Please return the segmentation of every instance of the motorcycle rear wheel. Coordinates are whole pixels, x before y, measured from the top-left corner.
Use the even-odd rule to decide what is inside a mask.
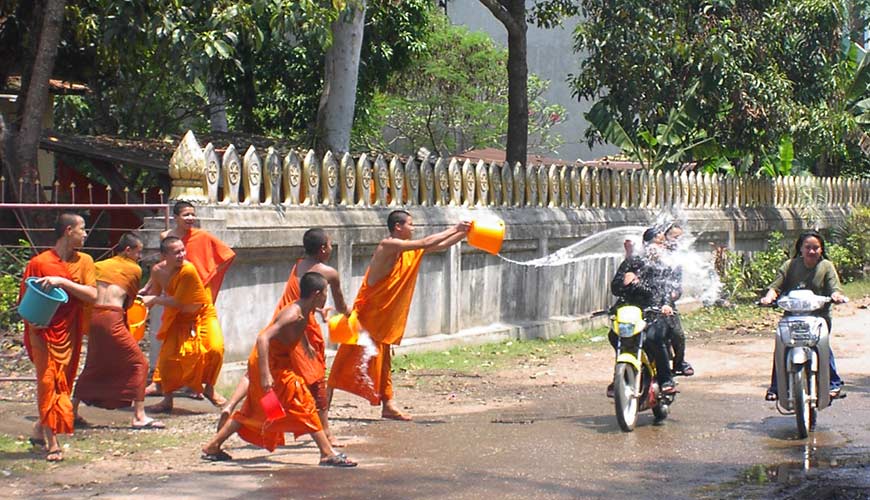
[[[638,397],[636,393],[638,378],[638,373],[632,365],[624,363],[620,363],[615,367],[614,384],[614,396],[616,415],[618,423],[621,429],[626,432],[631,432],[634,428],[637,420],[638,404]]]
[[[814,430],[817,411],[812,402],[810,396],[810,392],[808,384],[809,378],[805,372],[807,368],[802,367],[792,374],[792,386],[794,391],[795,403],[795,413],[799,438],[803,439],[808,437],[809,433]]]

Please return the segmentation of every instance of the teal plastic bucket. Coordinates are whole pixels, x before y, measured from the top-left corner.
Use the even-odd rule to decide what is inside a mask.
[[[25,280],[27,289],[18,307],[19,315],[31,324],[47,326],[60,305],[68,302],[69,298],[67,293],[61,288],[53,288],[47,291],[43,290],[36,282],[39,278],[31,277]]]

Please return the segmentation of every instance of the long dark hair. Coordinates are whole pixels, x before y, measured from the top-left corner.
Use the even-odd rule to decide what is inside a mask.
[[[796,241],[795,246],[795,257],[801,256],[801,249],[806,239],[811,238],[815,238],[819,241],[821,248],[821,259],[826,259],[827,258],[825,250],[825,243],[824,239],[820,233],[814,230],[808,230],[801,233]]]

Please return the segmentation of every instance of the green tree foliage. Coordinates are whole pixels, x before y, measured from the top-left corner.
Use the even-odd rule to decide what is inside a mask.
[[[68,30],[61,48],[65,75],[87,83],[94,92],[84,97],[66,98],[58,107],[58,126],[77,132],[156,136],[206,126],[210,94],[217,92],[225,99],[231,130],[286,136],[304,142],[309,140],[322,87],[323,54],[331,42],[328,27],[344,3],[313,0],[196,0],[188,3],[175,0],[83,0],[68,8]],[[391,1],[377,0],[369,2],[361,67],[358,107],[366,106],[368,99],[392,72],[402,69],[414,53],[420,50],[431,2],[424,0]]]
[[[425,50],[416,55],[406,70],[392,75],[381,92],[377,92],[366,114],[355,123],[356,147],[414,153],[406,149],[424,146],[436,154],[448,155],[474,148],[503,147],[506,139],[508,109],[506,71],[507,51],[496,46],[486,33],[472,32],[461,26],[453,26],[445,16],[433,13]],[[561,137],[550,132],[551,127],[567,119],[562,106],[547,103],[542,96],[549,84],[532,74],[529,78],[529,151],[554,151],[561,143]]]
[[[717,250],[715,262],[715,268],[722,284],[722,297],[729,300],[753,300],[759,297],[774,279],[777,271],[785,261],[789,258],[788,249],[782,233],[774,231],[770,235],[766,247],[763,251],[755,252],[750,257],[722,248]]]
[[[696,135],[705,135],[713,140],[706,147],[688,150],[680,161],[701,161],[754,173],[765,164],[768,169],[785,165],[776,159],[785,136],[793,139],[793,155],[808,165],[815,165],[824,150],[855,140],[837,124],[832,111],[843,99],[840,43],[849,14],[839,0],[718,0],[699,2],[649,2],[641,0],[581,0],[585,20],[575,31],[575,51],[584,55],[579,74],[571,75],[576,97],[595,100],[633,140],[669,121],[673,112],[683,107],[690,89],[698,87],[694,94]],[[822,167],[838,170],[848,155],[837,154]],[[586,132],[589,143],[602,140],[602,130],[594,126]]]

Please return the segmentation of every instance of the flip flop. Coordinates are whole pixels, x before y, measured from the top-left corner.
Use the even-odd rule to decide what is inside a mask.
[[[327,458],[319,462],[319,466],[330,467],[348,468],[352,467],[356,467],[358,464],[349,459],[344,453],[340,453],[333,456]]]
[[[231,456],[223,450],[218,451],[220,452],[214,453],[203,453],[200,459],[213,462],[220,462],[233,460]]]
[[[51,462],[59,462],[63,461],[63,455],[61,449],[57,449],[55,450],[49,450],[46,456],[46,461]]]
[[[140,424],[136,424],[135,422],[131,424],[131,429],[137,430],[154,429],[164,429],[167,427],[163,423],[152,418],[147,418],[144,423]]]

